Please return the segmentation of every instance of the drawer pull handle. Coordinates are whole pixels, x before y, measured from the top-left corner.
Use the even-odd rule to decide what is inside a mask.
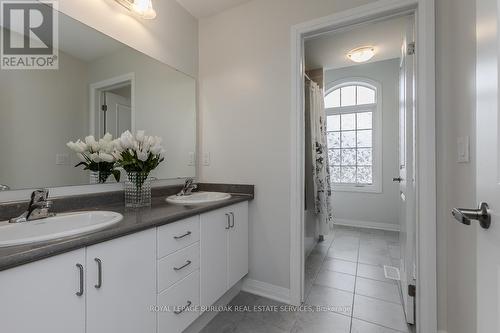
[[[178,311],[174,311],[175,314],[178,315],[182,313],[190,307],[192,303],[191,301],[188,301],[186,306],[185,306],[179,310]]]
[[[183,235],[179,236],[174,236],[174,239],[178,240],[186,237],[192,234],[189,230],[188,232]]]
[[[231,220],[230,228],[234,228],[235,224],[235,219],[234,212],[230,212]]]
[[[102,286],[102,260],[98,258],[96,258],[94,259],[97,264],[98,272],[98,280],[94,287],[97,289],[100,289]]]
[[[78,297],[82,296],[84,292],[84,270],[83,265],[82,265],[78,263],[76,266],[78,268],[79,272],[79,291],[75,293]]]
[[[227,230],[231,228],[231,219],[230,214],[226,213],[225,216],[226,214],[226,225],[225,229]]]
[[[178,267],[177,267],[172,268],[176,271],[182,270],[183,269],[188,266],[192,263],[190,260],[187,260],[186,264],[182,265],[184,266]]]

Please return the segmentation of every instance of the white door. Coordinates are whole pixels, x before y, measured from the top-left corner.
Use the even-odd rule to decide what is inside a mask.
[[[210,306],[222,296],[227,291],[227,233],[230,228],[231,218],[228,210],[224,209],[220,209],[211,212],[205,213],[200,216],[200,277],[201,284],[200,291],[200,300],[201,306]]]
[[[500,57],[497,26],[499,22],[497,0],[477,0],[476,7],[477,27],[477,47],[476,86],[477,92],[476,121],[476,197],[478,202],[485,202],[490,205],[492,219],[490,228],[486,230],[480,227],[476,221],[472,221],[473,227],[477,229],[477,333],[487,333],[500,332],[500,189],[500,178],[499,95],[498,87],[499,65],[499,55]]]
[[[150,307],[156,304],[156,229],[151,229],[146,231],[88,247],[87,252],[87,282],[86,286],[87,296],[87,328],[86,333],[122,333],[155,332],[156,322],[156,316],[154,312],[150,311]]]
[[[79,296],[81,279],[84,279],[85,249],[81,249],[0,272],[0,332],[17,333],[37,332],[48,333],[85,333],[85,289]]]
[[[127,130],[131,130],[132,124],[132,116],[131,103],[130,99],[111,92],[103,92],[101,95],[100,105],[106,105],[106,111],[100,110],[99,136],[102,136],[107,133],[112,134],[114,138],[118,137]]]
[[[248,202],[244,202],[230,207],[231,219],[231,228],[229,229],[228,248],[228,289],[238,282],[240,279],[248,273]]]
[[[407,322],[412,324],[415,322],[414,309],[414,298],[409,295],[409,285],[415,285],[415,265],[416,261],[415,254],[416,246],[415,225],[416,221],[415,216],[415,196],[414,151],[415,139],[414,135],[415,103],[415,92],[414,88],[415,76],[415,60],[413,44],[414,38],[414,16],[409,16],[401,53],[400,74],[399,87],[400,91],[399,120],[399,176],[395,180],[399,182],[400,192],[400,234],[401,256],[400,264],[401,282],[401,288],[404,306]]]

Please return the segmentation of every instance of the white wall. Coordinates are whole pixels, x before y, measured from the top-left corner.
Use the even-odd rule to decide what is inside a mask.
[[[68,15],[128,45],[196,78],[198,70],[198,21],[174,0],[159,0],[153,1],[158,16],[153,20],[144,20],[134,16],[114,0],[96,0],[92,1],[72,0],[59,0],[59,10]]]
[[[200,21],[199,37],[200,56],[199,79],[200,90],[201,152],[211,152],[211,166],[201,166],[200,175],[202,181],[208,181],[256,184],[256,199],[250,205],[250,278],[286,288],[290,287],[290,218],[289,214],[290,206],[289,182],[290,136],[291,70],[290,27],[295,24],[371,2],[367,0],[255,0],[217,15]]]
[[[14,189],[85,184],[89,182],[88,174],[81,169],[73,166],[80,161],[66,146],[66,142],[86,135],[88,126],[86,73],[87,68],[85,63],[60,51],[60,70],[17,70],[1,71],[0,80],[0,184],[5,184]],[[56,165],[56,154],[66,154],[70,160],[64,165]]]
[[[467,0],[438,0],[436,12],[437,36],[436,42],[437,58],[437,93],[437,156],[438,214],[437,218],[438,274],[438,312],[439,328],[450,333],[467,333],[476,332],[476,261],[475,256],[476,244],[475,229],[458,223],[451,217],[450,210],[454,207],[475,207],[475,166],[474,162],[463,164],[457,163],[457,137],[467,136],[474,137],[475,90],[475,1]],[[471,157],[473,161],[475,148],[472,140]]]
[[[325,86],[327,90],[333,87],[335,81],[346,78],[355,77],[369,78],[381,84],[382,92],[382,193],[343,192],[339,191],[334,192],[332,199],[334,211],[334,217],[338,220],[351,220],[363,222],[371,222],[394,225],[397,230],[399,226],[399,185],[393,182],[391,178],[399,176],[398,149],[399,138],[398,129],[398,120],[399,114],[398,109],[399,59],[393,59],[366,64],[325,71]]]
[[[135,80],[134,104],[135,120],[135,130],[145,130],[148,135],[160,136],[163,140],[162,145],[166,151],[165,160],[151,175],[160,179],[169,179],[183,177],[195,177],[195,165],[189,165],[189,153],[196,154],[196,80],[141,53],[128,48],[124,48],[116,52],[88,64],[88,83],[91,84],[127,74],[133,73]]]

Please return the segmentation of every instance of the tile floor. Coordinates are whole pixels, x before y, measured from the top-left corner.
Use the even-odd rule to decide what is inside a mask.
[[[285,333],[388,333],[411,332],[406,324],[398,286],[395,282],[385,278],[382,265],[397,265],[399,261],[399,247],[398,234],[394,232],[336,226],[334,237],[326,240],[316,246],[306,260],[305,282],[306,296],[305,306],[327,306],[329,311],[298,311],[294,312],[278,311],[257,311],[221,312],[203,329],[202,333]],[[284,305],[275,301],[242,292],[229,305],[234,306],[245,306],[249,309]]]

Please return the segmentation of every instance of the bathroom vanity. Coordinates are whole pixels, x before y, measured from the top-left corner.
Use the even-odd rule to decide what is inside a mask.
[[[122,221],[108,228],[92,233],[35,244],[0,248],[0,331],[12,333],[39,332],[62,333],[135,332],[182,332],[211,305],[248,273],[248,201],[253,198],[253,187],[246,193],[233,193],[229,199],[211,204],[188,206],[173,205],[166,202],[164,197],[154,197],[152,207],[127,211],[119,204],[97,206],[93,209],[104,209],[121,213],[124,217]]]

